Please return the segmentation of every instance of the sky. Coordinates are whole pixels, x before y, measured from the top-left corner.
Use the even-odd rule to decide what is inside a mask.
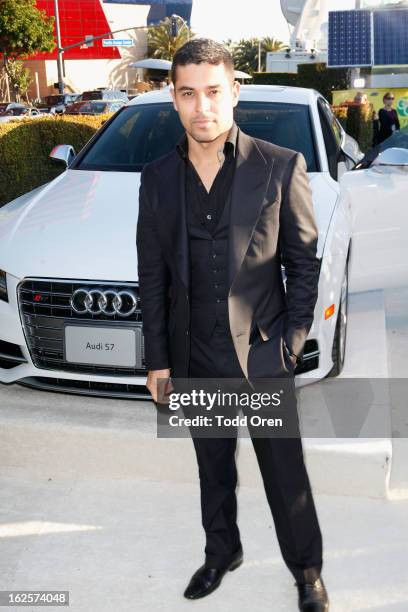
[[[230,38],[235,41],[242,38],[261,37],[269,36],[280,40],[285,43],[289,42],[290,33],[288,25],[282,13],[280,0],[193,0],[191,23],[193,31],[199,35],[207,36],[221,42]],[[328,0],[328,10],[343,10],[355,8],[355,0]]]

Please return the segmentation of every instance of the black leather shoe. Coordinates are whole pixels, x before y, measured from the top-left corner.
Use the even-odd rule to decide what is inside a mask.
[[[222,568],[213,568],[203,565],[194,573],[184,593],[184,597],[191,599],[197,599],[206,596],[216,589],[220,584],[223,577],[227,571],[232,571],[240,566],[243,561],[243,554],[241,550],[233,559],[230,563]]]
[[[321,577],[313,583],[300,584],[296,582],[295,583],[298,589],[298,604],[300,612],[327,612],[329,609],[329,601],[327,592],[322,578]]]

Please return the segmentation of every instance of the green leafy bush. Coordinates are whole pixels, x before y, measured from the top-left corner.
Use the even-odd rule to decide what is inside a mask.
[[[110,115],[86,116],[73,116],[66,115],[17,120],[0,125],[0,206],[37,187],[48,182],[64,171],[64,165],[48,158],[53,147],[59,144],[72,144],[77,154],[101,126],[103,121],[107,119]]]

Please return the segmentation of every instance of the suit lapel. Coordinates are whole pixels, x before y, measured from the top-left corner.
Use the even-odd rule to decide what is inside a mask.
[[[267,191],[274,162],[273,158],[266,160],[255,143],[254,139],[239,130],[238,139],[238,149],[235,172],[232,187],[232,195],[230,215],[230,230],[228,254],[228,269],[229,287],[231,288],[234,279],[240,268],[248,247],[254,228],[262,209],[265,195]]]

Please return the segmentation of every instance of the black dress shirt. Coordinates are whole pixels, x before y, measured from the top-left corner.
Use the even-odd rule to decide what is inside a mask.
[[[188,156],[188,141],[185,133],[176,146],[178,152],[186,164],[186,197],[187,205],[191,205],[201,224],[205,226],[211,234],[213,233],[216,227],[223,210],[232,183],[235,166],[235,161],[237,148],[238,128],[234,121],[225,143],[223,151],[225,159],[212,184],[210,191],[208,193],[194,166]]]

